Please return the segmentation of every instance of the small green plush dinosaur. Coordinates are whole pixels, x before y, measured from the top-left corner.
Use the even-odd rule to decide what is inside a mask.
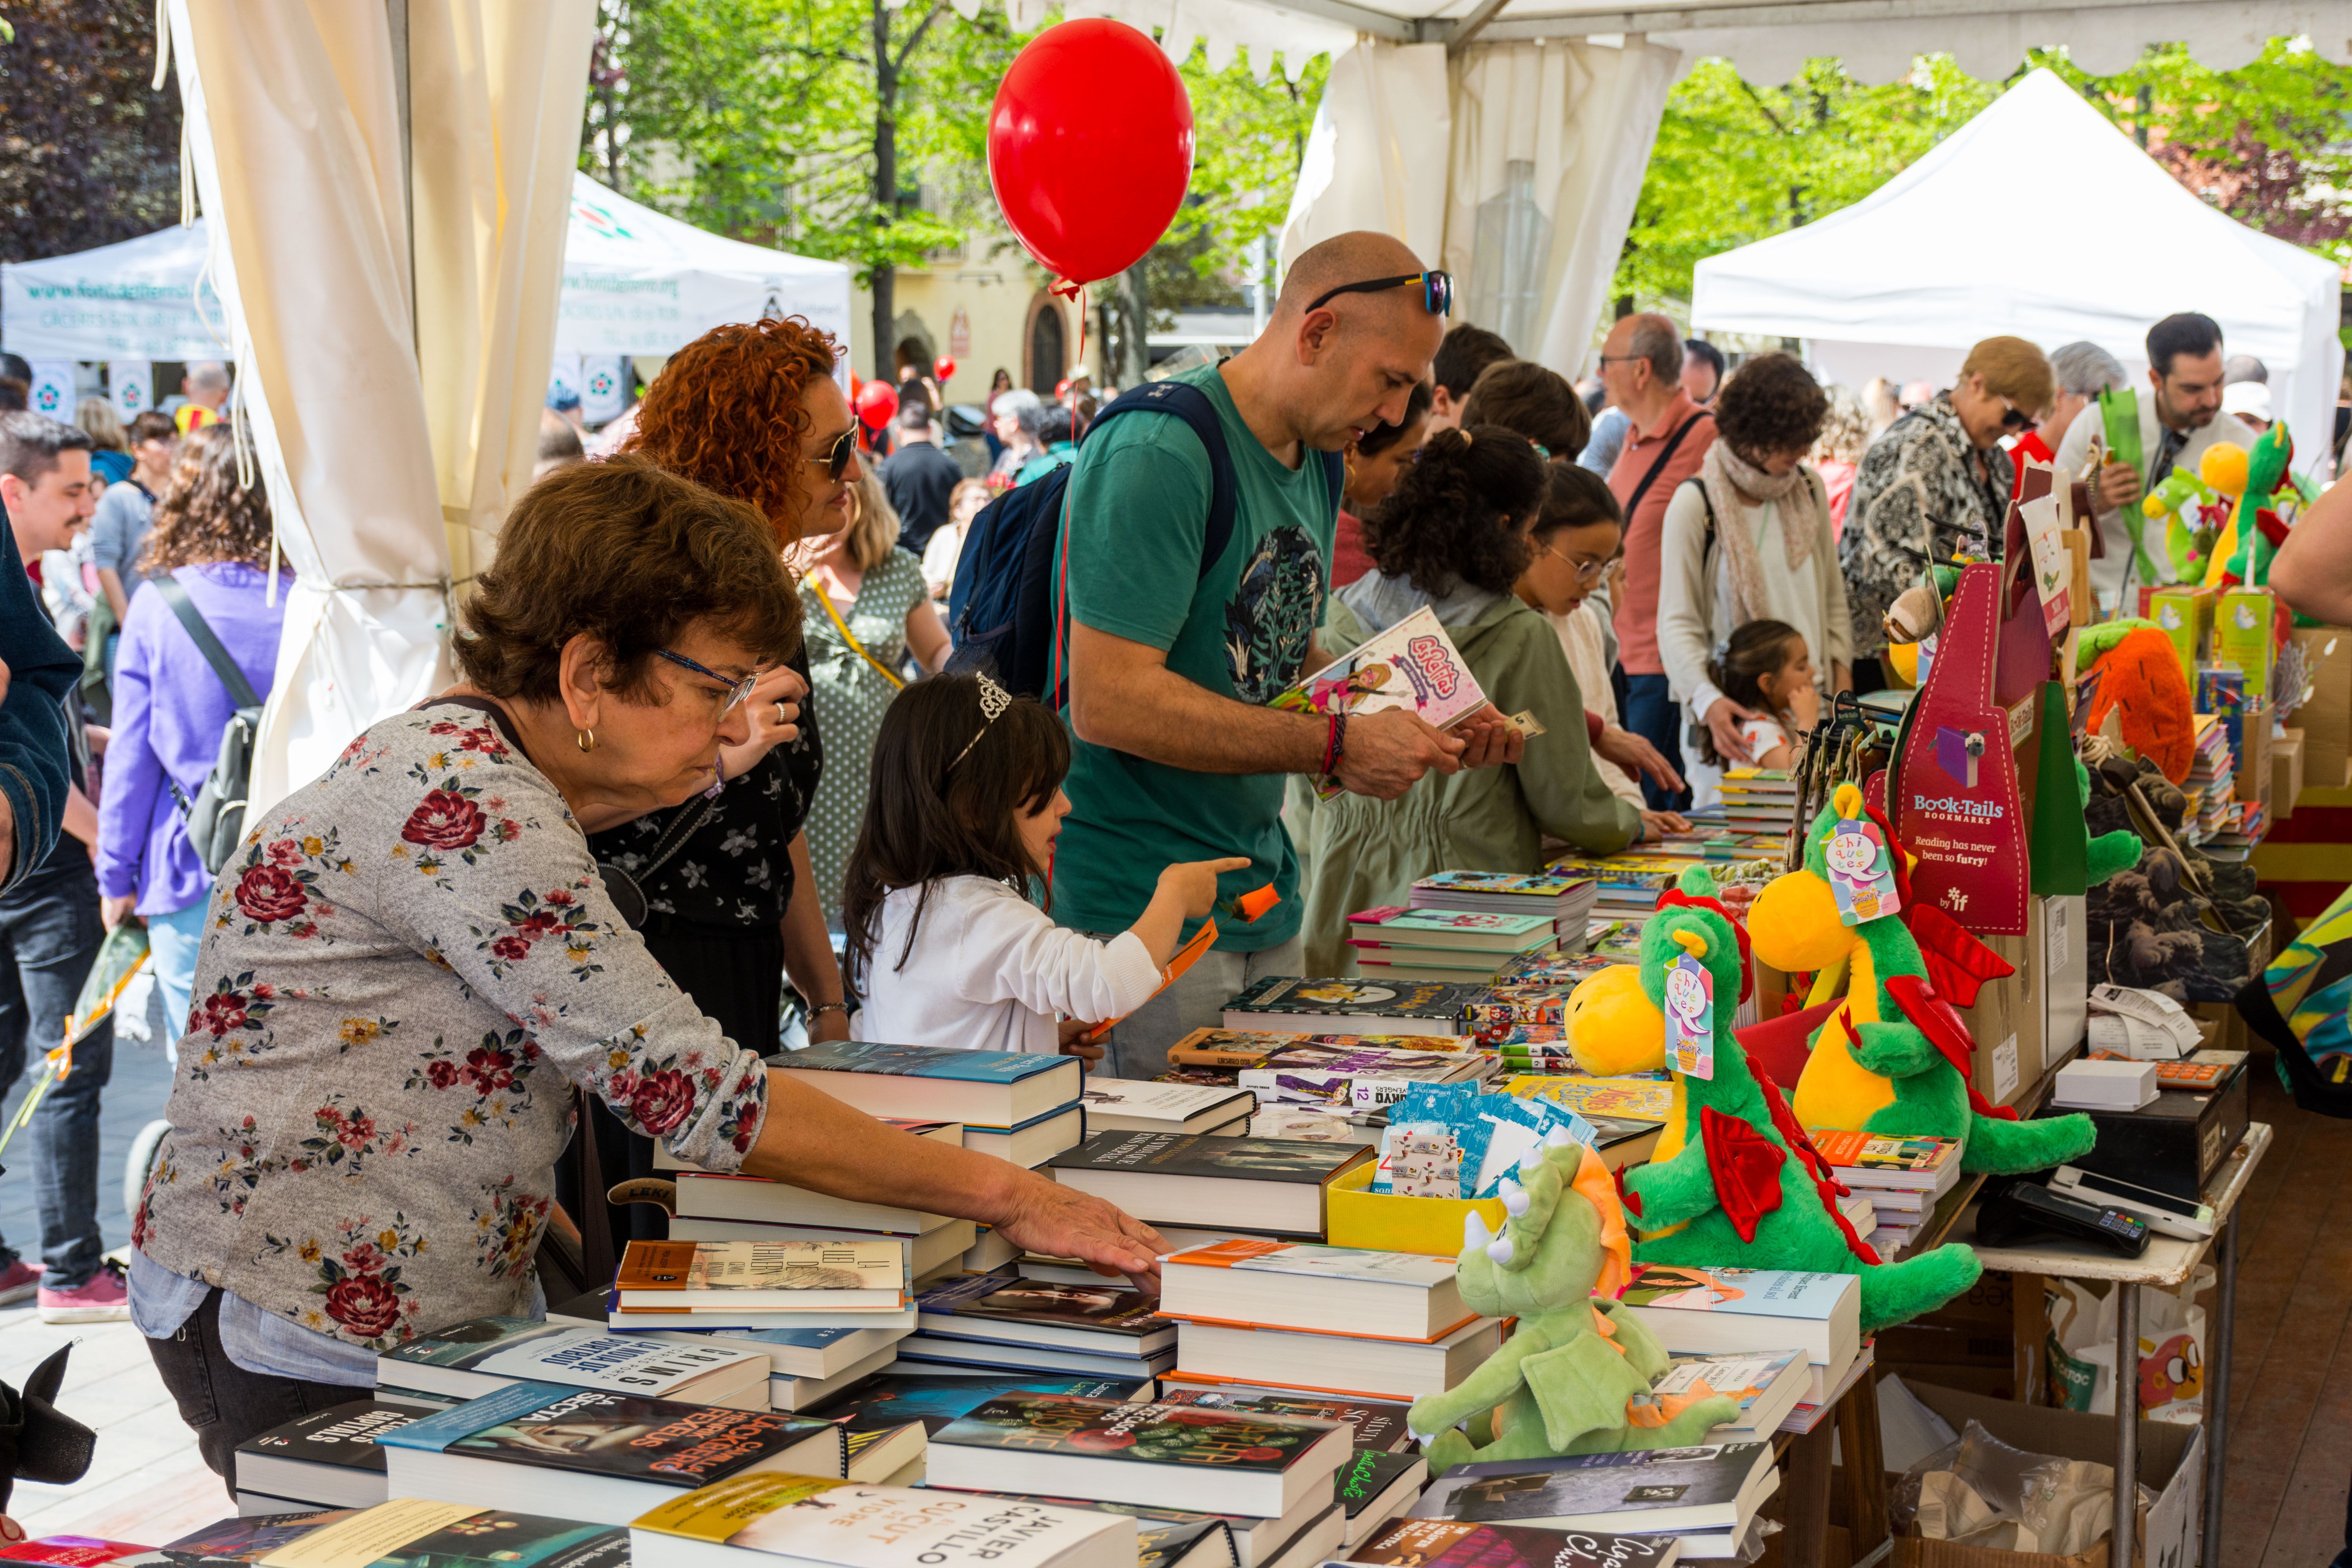
[[[1433,1476],[1463,1463],[1691,1446],[1738,1414],[1735,1401],[1713,1394],[1675,1407],[1651,1403],[1651,1383],[1669,1368],[1670,1359],[1653,1333],[1614,1298],[1631,1277],[1623,1219],[1609,1173],[1591,1152],[1558,1134],[1522,1159],[1517,1182],[1504,1181],[1501,1195],[1508,1215],[1501,1237],[1492,1237],[1475,1212],[1469,1216],[1456,1273],[1464,1302],[1482,1315],[1517,1317],[1513,1336],[1456,1387],[1414,1401],[1407,1417]],[[1459,1428],[1466,1422],[1482,1430],[1483,1444]]]
[[[1640,973],[1643,989],[1660,1008],[1657,1026],[1663,1036],[1667,971],[1687,952],[1705,968],[1713,983],[1713,1076],[1676,1073],[1676,1113],[1650,1164],[1626,1171],[1627,1205],[1643,1232],[1633,1250],[1638,1262],[1846,1273],[1860,1277],[1862,1332],[1869,1333],[1931,1310],[1974,1285],[1982,1268],[1970,1247],[1949,1244],[1898,1263],[1884,1263],[1838,1211],[1828,1163],[1815,1151],[1774,1085],[1755,1072],[1732,1031],[1748,967],[1736,928],[1715,900],[1715,885],[1706,868],[1693,867],[1643,929]]]

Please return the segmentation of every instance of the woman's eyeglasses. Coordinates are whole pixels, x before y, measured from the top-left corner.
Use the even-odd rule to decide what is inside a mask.
[[[2019,408],[2008,398],[2000,397],[2004,411],[2000,422],[2003,428],[2014,431],[2022,430],[2035,423],[2034,418]]]
[[[1354,292],[1373,293],[1411,284],[1422,286],[1423,307],[1429,313],[1449,317],[1454,289],[1450,273],[1441,270],[1430,271],[1340,285],[1327,291],[1314,300],[1307,308],[1307,313],[1311,313],[1339,294]]]
[[[1604,574],[1612,563],[1612,560],[1588,561],[1562,553],[1555,547],[1547,546],[1544,552],[1573,567],[1580,582],[1589,582],[1596,580]]]
[[[739,679],[729,678],[685,656],[667,649],[656,649],[657,656],[694,672],[720,682],[726,689],[727,700],[721,711],[730,710],[749,698],[759,679],[757,672]]]
[[[814,464],[821,464],[825,467],[828,479],[837,481],[844,476],[856,450],[856,431],[855,426],[842,433],[823,456],[804,458],[804,461]]]

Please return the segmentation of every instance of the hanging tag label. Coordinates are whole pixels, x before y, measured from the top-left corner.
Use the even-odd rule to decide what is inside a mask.
[[[1824,856],[1841,921],[1849,927],[1895,913],[1901,906],[1883,835],[1875,823],[1863,819],[1840,818],[1824,847]]]
[[[1695,957],[1685,953],[1666,973],[1664,987],[1670,1062],[1675,1072],[1711,1080],[1714,1064],[1713,977]]]

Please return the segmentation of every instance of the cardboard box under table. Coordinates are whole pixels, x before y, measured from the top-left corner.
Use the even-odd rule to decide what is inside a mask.
[[[2121,1563],[2185,1568],[2199,1533],[2199,1504],[2214,1471],[2204,1462],[2203,1430],[2197,1426],[2138,1420],[2133,1444],[2138,1480],[2157,1495],[2153,1504],[2136,1510],[2132,1556],[2113,1552],[2109,1540],[2072,1556],[2008,1552],[1907,1536],[1895,1537],[1891,1560],[1896,1568],[2105,1568]],[[1975,1420],[1997,1439],[2019,1448],[2068,1458],[2108,1462],[2118,1448],[2115,1417],[2039,1408],[1920,1382],[1907,1382],[1911,1392],[1958,1430]],[[2203,1561],[2214,1562],[2219,1554],[2209,1544]]]
[[[2203,1460],[2201,1563],[2218,1563],[2221,1536],[2222,1474],[2228,1446],[2231,1341],[2238,1258],[2235,1211],[2254,1169],[2273,1140],[2270,1125],[2250,1122],[2244,1137],[2207,1185],[2202,1198],[2213,1210],[2217,1234],[2196,1242],[2154,1234],[2145,1252],[2135,1258],[2074,1243],[2050,1242],[2021,1247],[1975,1247],[1986,1269],[2012,1272],[2018,1299],[2040,1300],[2042,1277],[2178,1289],[2210,1254],[2217,1267],[2214,1316],[2210,1328]],[[2152,1424],[2077,1416],[2100,1421],[2113,1428],[2113,1466],[2117,1475],[2147,1475],[2139,1461],[2139,1436]],[[2125,1291],[2117,1302],[2116,1367],[2138,1366],[2138,1300],[2137,1289]],[[1980,1557],[1912,1557],[1918,1568],[1990,1568],[2073,1561],[1995,1552]],[[2128,1488],[2116,1491],[2114,1563],[2132,1563],[2140,1523]],[[2032,1421],[2032,1432],[2070,1413],[2011,1405]],[[1975,1244],[1974,1209],[1955,1228],[1951,1239]],[[2066,1451],[2028,1439],[2007,1438],[2045,1451]],[[2085,1556],[2084,1563],[2099,1563],[2111,1559]]]

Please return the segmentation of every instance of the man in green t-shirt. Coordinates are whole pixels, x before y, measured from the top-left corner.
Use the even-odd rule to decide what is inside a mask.
[[[1076,738],[1066,792],[1073,805],[1055,855],[1052,912],[1064,926],[1111,934],[1134,922],[1167,864],[1237,855],[1252,864],[1221,878],[1221,905],[1271,881],[1283,900],[1255,923],[1223,913],[1214,950],[1112,1034],[1109,1069],[1121,1078],[1150,1079],[1164,1068],[1166,1047],[1192,1029],[1218,1023],[1224,1001],[1264,974],[1299,973],[1297,860],[1280,817],[1286,774],[1321,773],[1333,732],[1328,719],[1265,706],[1330,658],[1313,644],[1328,593],[1337,508],[1321,458],[1384,423],[1399,423],[1441,340],[1448,279],[1433,289],[1411,249],[1384,235],[1357,231],[1313,246],[1292,264],[1267,328],[1223,365],[1183,374],[1216,407],[1236,476],[1233,534],[1216,561],[1202,564],[1213,479],[1207,450],[1180,418],[1128,415],[1082,443],[1071,480],[1066,556],[1070,625],[1069,718]],[[1499,721],[1449,736],[1406,711],[1352,717],[1333,772],[1349,791],[1395,799],[1425,772],[1516,760],[1519,738]]]

